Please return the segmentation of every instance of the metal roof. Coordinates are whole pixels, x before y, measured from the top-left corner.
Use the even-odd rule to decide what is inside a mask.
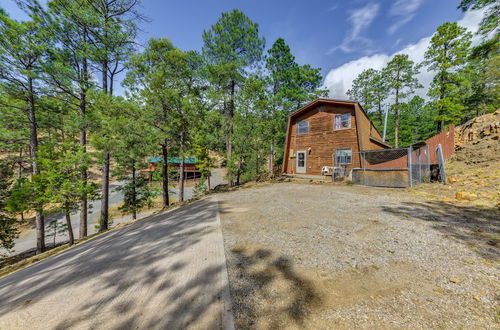
[[[160,156],[152,156],[148,158],[148,163],[161,163],[163,160],[164,159]],[[181,162],[181,159],[178,157],[169,157],[167,161],[169,163],[177,164]],[[193,157],[188,157],[190,158],[185,158],[184,161],[185,164],[195,164],[197,160],[197,159]]]

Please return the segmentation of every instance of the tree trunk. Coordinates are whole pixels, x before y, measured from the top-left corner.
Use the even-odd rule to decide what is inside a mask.
[[[179,175],[179,201],[182,202],[184,201],[184,194],[185,176],[184,178],[185,159],[184,155],[182,155],[180,163]]]
[[[232,79],[231,84],[230,98],[227,112],[227,118],[228,124],[227,122],[228,128],[227,127],[226,146],[226,150],[228,161],[231,159],[232,151],[233,147],[231,142],[233,131],[233,118],[234,114],[235,102],[236,82]],[[230,180],[229,185],[233,187],[234,183],[233,180]]]
[[[30,128],[30,148],[32,163],[32,171],[33,177],[39,173],[38,164],[38,155],[37,153],[38,149],[38,145],[37,126],[33,84],[33,79],[28,77],[29,92],[28,105]],[[35,220],[37,243],[37,254],[42,253],[45,249],[45,233],[43,211],[42,207],[39,207],[35,212]]]
[[[102,63],[102,69],[101,67],[102,75],[102,89],[104,93],[108,93],[108,78],[107,74],[108,68],[108,64],[106,60],[105,59]]]
[[[18,164],[18,169],[17,178],[20,179],[22,178],[22,173],[23,169],[22,162],[22,154],[23,150],[24,149],[20,148]]]
[[[135,220],[137,219],[137,215],[136,194],[136,175],[135,164],[133,164],[132,167],[132,207],[133,205],[132,211],[133,209],[132,214],[133,220]]]
[[[69,245],[73,245],[74,243],[74,235],[71,221],[70,212],[70,208],[68,204],[66,204],[65,209],[65,215],[66,223],[68,231],[69,241]]]
[[[79,143],[84,153],[87,151],[86,148],[87,141],[86,130],[86,93],[85,89],[82,89],[80,95],[80,106],[79,104],[80,112],[80,116],[83,121],[83,124],[80,129],[80,136]],[[83,195],[80,204],[80,228],[79,237],[83,238],[87,236],[87,231],[88,217],[87,213],[88,207],[87,195]],[[82,184],[87,185],[88,174],[86,169],[81,170]],[[86,61],[84,61],[84,70],[86,70]]]
[[[167,142],[166,138],[164,142],[161,146],[162,150],[162,174],[163,178],[162,179],[163,201],[163,207],[168,207],[170,203],[169,202],[169,191],[168,164],[168,153]]]
[[[102,180],[102,196],[100,217],[99,232],[102,232],[108,229],[109,215],[109,184],[110,162],[110,151],[106,150],[103,153]],[[108,93],[108,78],[107,74],[108,70],[108,63],[106,59],[102,63],[102,89],[104,93]]]
[[[110,151],[104,151],[103,155],[102,178],[102,191],[101,212],[100,219],[99,232],[102,232],[108,229],[109,213],[109,181],[110,159]]]
[[[270,171],[271,177],[274,177],[274,142],[274,136],[271,137],[270,156]]]
[[[256,157],[256,176],[255,180],[256,182],[259,181],[259,154],[257,150]]]
[[[240,185],[241,168],[242,162],[242,156],[240,156],[238,164],[237,175],[237,179],[236,184],[239,185]]]

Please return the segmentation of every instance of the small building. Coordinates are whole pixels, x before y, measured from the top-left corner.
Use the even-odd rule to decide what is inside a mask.
[[[319,98],[289,115],[283,167],[283,173],[289,174],[322,175],[324,167],[338,169],[347,175],[350,169],[363,167],[362,160],[359,152],[363,150],[384,150],[392,147],[382,141],[382,137],[358,102],[350,101]]]
[[[201,173],[197,167],[196,164],[197,159],[192,157],[184,159],[184,179],[187,180],[194,179],[198,179],[201,177]],[[149,175],[150,179],[152,174],[158,166],[160,166],[163,160],[162,156],[152,156],[147,158],[148,168],[140,172],[142,172]],[[173,179],[178,178],[178,174],[180,170],[181,159],[177,157],[169,157],[167,161],[169,166],[173,173]]]

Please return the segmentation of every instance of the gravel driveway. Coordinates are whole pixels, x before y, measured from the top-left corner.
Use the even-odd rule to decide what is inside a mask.
[[[427,202],[409,191],[352,186],[280,183],[263,185],[218,195],[236,326],[243,329],[254,328],[260,329],[277,328],[297,329],[370,328],[496,328],[500,327],[498,250],[496,243],[498,239],[500,215],[497,210],[480,209],[468,204],[455,205],[439,202]]]

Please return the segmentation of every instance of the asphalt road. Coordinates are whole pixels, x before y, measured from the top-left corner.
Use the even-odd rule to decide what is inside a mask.
[[[14,255],[25,251],[34,250],[36,246],[36,231],[33,229],[25,232],[18,238],[16,239],[14,248],[10,251],[0,248],[0,254]],[[95,226],[101,210],[101,200],[89,201],[88,227],[88,234],[91,235],[97,231]],[[64,214],[59,212],[46,217],[46,244],[53,244],[53,224],[55,220],[59,224],[66,224]],[[109,205],[112,206],[123,202],[123,193],[116,190],[123,182],[115,182],[110,185]],[[222,169],[212,169],[211,181],[212,188],[217,185],[225,183],[224,176],[226,172]],[[71,216],[73,231],[76,239],[79,237],[79,227],[80,211],[76,210]],[[68,234],[65,232],[56,234],[56,243],[68,242]],[[113,219],[112,227],[120,223],[132,220],[132,216],[125,216],[119,218]],[[193,198],[193,193],[194,187],[185,187],[184,195],[186,200]],[[172,188],[170,193],[172,197],[178,197],[178,188]],[[153,212],[146,212],[138,215],[138,217],[145,217]]]
[[[181,208],[137,222],[76,246],[64,252],[0,279],[0,329],[209,329],[232,328],[225,258],[217,202],[211,199],[204,199]]]

